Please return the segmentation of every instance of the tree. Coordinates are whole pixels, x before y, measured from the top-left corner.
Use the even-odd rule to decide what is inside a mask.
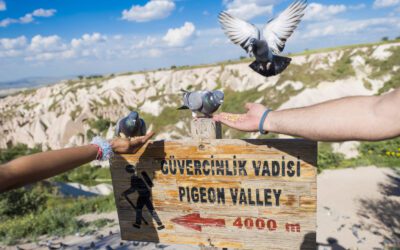
[[[382,38],[382,41],[386,42],[384,41],[389,41],[389,38],[386,36]]]

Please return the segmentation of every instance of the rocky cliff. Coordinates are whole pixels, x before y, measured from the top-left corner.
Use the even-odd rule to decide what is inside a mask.
[[[249,60],[221,63],[213,65],[174,68],[167,70],[131,73],[117,75],[85,77],[78,80],[61,81],[57,84],[37,89],[23,91],[0,99],[0,148],[22,143],[31,146],[40,144],[45,148],[57,149],[62,147],[87,143],[96,134],[112,137],[115,122],[131,110],[138,110],[156,133],[158,139],[176,139],[188,136],[189,130],[190,113],[176,110],[180,105],[180,89],[194,90],[199,89],[223,89],[226,95],[223,111],[241,112],[245,102],[260,102],[275,109],[297,107],[345,96],[382,94],[400,85],[400,43],[389,43],[347,47],[317,52],[309,52],[294,56],[292,63],[282,75],[265,79],[248,68]],[[244,135],[225,128],[224,133],[225,138],[246,136],[255,138],[257,134]]]

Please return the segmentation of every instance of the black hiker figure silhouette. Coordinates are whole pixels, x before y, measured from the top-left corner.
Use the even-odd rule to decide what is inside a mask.
[[[122,193],[124,197],[136,212],[136,218],[135,223],[132,225],[140,230],[142,220],[147,226],[148,222],[144,218],[142,213],[144,206],[146,206],[153,219],[156,221],[158,230],[161,230],[165,228],[157,214],[151,201],[151,188],[153,187],[153,183],[145,171],[141,172],[143,179],[139,177],[135,166],[131,165],[126,165],[125,169],[128,173],[132,174],[131,179],[131,187]],[[137,201],[135,206],[128,196],[137,191],[138,195]]]

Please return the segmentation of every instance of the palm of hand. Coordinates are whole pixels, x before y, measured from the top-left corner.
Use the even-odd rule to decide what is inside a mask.
[[[111,145],[113,150],[113,152],[122,154],[125,153],[134,153],[138,151],[154,134],[153,132],[150,132],[144,136],[137,137],[133,138],[115,138],[111,141]]]
[[[214,120],[221,122],[230,127],[240,130],[248,132],[254,132],[259,130],[259,123],[263,114],[266,109],[263,105],[259,104],[246,104],[246,109],[249,111],[245,114],[239,114],[223,113],[214,116]]]

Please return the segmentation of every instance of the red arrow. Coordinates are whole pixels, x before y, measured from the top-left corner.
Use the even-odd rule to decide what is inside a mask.
[[[199,213],[193,213],[184,216],[175,218],[170,221],[183,226],[188,227],[197,231],[202,231],[202,227],[200,226],[207,226],[224,227],[225,225],[225,219],[221,219],[201,218]]]

